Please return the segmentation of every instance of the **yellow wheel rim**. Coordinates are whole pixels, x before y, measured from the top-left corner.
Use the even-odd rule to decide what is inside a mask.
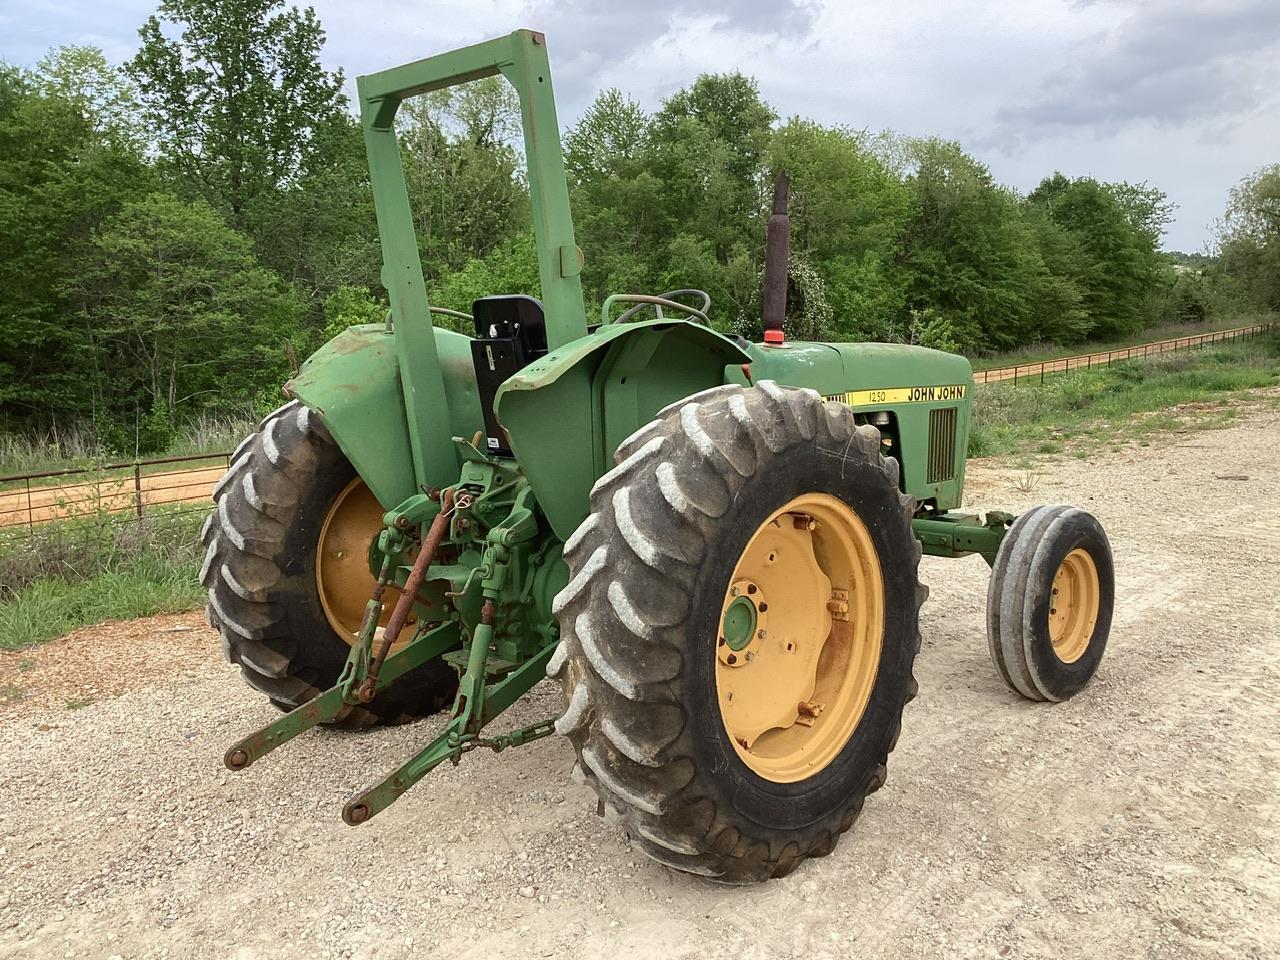
[[[1089,553],[1080,547],[1068,553],[1055,574],[1051,591],[1049,617],[1049,635],[1056,656],[1064,663],[1071,663],[1083,656],[1092,638],[1097,621],[1101,600],[1100,582],[1095,563]]]
[[[795,498],[773,514],[756,530],[738,561],[726,591],[716,643],[716,686],[722,721],[740,758],[759,776],[778,783],[802,781],[820,772],[836,758],[860,723],[875,683],[884,635],[883,581],[879,559],[866,526],[850,508],[831,495],[812,493]]]
[[[354,644],[360,629],[366,605],[376,585],[376,579],[369,567],[369,549],[383,527],[383,509],[362,479],[357,477],[338,495],[325,518],[318,538],[315,567],[318,592],[326,616],[334,631],[349,644]],[[399,595],[399,590],[389,585],[384,595],[384,610],[381,622],[385,623]],[[412,631],[404,631],[405,639],[392,646],[393,653],[405,644]]]

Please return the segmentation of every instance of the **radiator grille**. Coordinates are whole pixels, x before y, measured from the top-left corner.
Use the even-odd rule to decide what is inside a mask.
[[[957,415],[956,406],[930,410],[930,419],[927,473],[927,483],[936,483],[951,480],[955,475],[955,450]]]

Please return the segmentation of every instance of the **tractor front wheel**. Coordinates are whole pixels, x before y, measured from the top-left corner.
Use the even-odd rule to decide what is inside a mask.
[[[556,728],[574,743],[582,774],[596,789],[604,813],[617,817],[643,852],[676,869],[739,884],[784,875],[806,858],[827,854],[885,778],[887,757],[897,741],[904,704],[916,693],[911,667],[919,646],[918,544],[909,527],[914,501],[899,492],[897,462],[882,456],[878,431],[855,423],[848,406],[824,402],[816,393],[763,382],[752,388],[725,386],[700,393],[670,408],[618,448],[617,466],[595,483],[591,513],[565,547],[572,578],[555,602],[563,640],[547,671],[562,681],[567,707]]]
[[[268,417],[234,454],[229,469],[214,489],[215,509],[204,529],[205,558],[200,580],[208,591],[207,620],[221,635],[225,657],[240,667],[245,680],[283,711],[296,708],[336,682],[354,641],[375,580],[369,568],[368,550],[382,528],[382,508],[333,440],[307,408],[293,401]],[[336,724],[350,728],[407,721],[436,712],[451,701],[458,685],[455,671],[442,661],[433,661],[404,676],[365,707],[352,707]],[[389,588],[385,598],[387,614],[399,593]]]
[[[1008,687],[1026,698],[1041,701],[1063,701],[1077,694],[1095,674],[1104,654],[1110,630],[1114,601],[1114,573],[1109,541],[1099,521],[1086,511],[1063,505],[1037,507],[1018,517],[999,548],[989,583],[987,609],[989,647],[994,665]]]

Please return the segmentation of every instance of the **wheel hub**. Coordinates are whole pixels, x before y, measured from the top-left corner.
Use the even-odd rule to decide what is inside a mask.
[[[739,559],[724,598],[716,646],[716,681],[722,720],[739,756],[757,774],[780,783],[802,780],[820,771],[838,755],[862,717],[876,674],[883,637],[883,588],[879,560],[864,524],[844,503],[826,494],[808,494],[790,502],[760,525]]]
[[[1088,647],[1096,625],[1101,603],[1100,581],[1096,566],[1090,554],[1082,548],[1076,548],[1066,555],[1054,577],[1050,599],[1049,622],[1049,635],[1055,653],[1062,662],[1071,664],[1083,656]]]
[[[332,628],[347,644],[355,644],[366,606],[376,584],[376,579],[369,565],[369,550],[383,527],[383,509],[362,479],[356,476],[336,497],[322,525],[317,544],[315,567],[317,587],[322,607]],[[383,615],[379,623],[385,623],[401,592],[393,585],[388,585],[384,599]],[[391,652],[396,652],[408,642],[406,638],[392,645]]]
[[[721,634],[729,651],[742,652],[755,638],[759,626],[761,615],[757,602],[763,601],[763,594],[759,593],[757,586],[744,581],[741,585],[735,584],[731,589],[731,595],[737,593],[726,608],[722,623]]]

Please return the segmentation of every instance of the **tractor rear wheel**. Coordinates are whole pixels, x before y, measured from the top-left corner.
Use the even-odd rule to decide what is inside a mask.
[[[1110,543],[1100,523],[1089,513],[1067,505],[1039,506],[1019,516],[1000,546],[989,582],[987,609],[989,649],[998,673],[1010,688],[1028,699],[1061,702],[1080,692],[1094,675],[1106,649],[1114,603],[1114,575]]]
[[[203,531],[206,554],[200,580],[208,591],[207,620],[221,635],[225,657],[240,667],[245,680],[283,711],[296,708],[336,682],[353,643],[376,579],[369,570],[368,550],[382,527],[382,508],[336,444],[307,408],[293,401],[269,416],[233,455],[230,468],[214,489],[215,509]],[[433,661],[404,676],[365,707],[353,707],[336,725],[355,729],[378,723],[400,723],[435,712],[450,703],[458,685],[455,671],[442,661]],[[399,592],[389,588],[385,597],[387,616]]]
[[[882,456],[878,431],[855,423],[849,407],[767,381],[750,388],[724,385],[671,406],[619,447],[616,466],[592,488],[590,515],[565,546],[572,579],[555,601],[563,640],[547,671],[562,681],[567,707],[556,728],[574,743],[582,775],[597,791],[603,813],[619,818],[637,847],[670,867],[736,884],[783,876],[808,857],[826,855],[885,778],[887,757],[897,741],[904,704],[916,693],[912,665],[919,648],[918,610],[925,593],[916,579],[920,550],[909,525],[915,502],[899,492],[897,462]]]

